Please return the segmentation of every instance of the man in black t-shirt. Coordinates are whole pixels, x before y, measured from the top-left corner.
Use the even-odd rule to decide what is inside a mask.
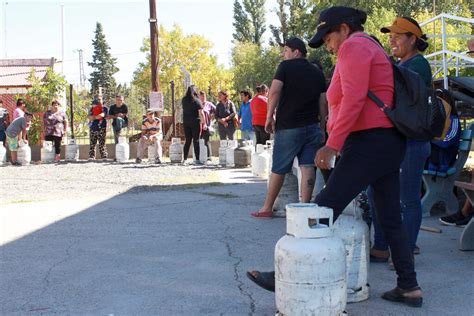
[[[325,96],[326,88],[325,78],[321,70],[306,59],[307,52],[305,43],[300,38],[292,38],[282,44],[284,61],[280,63],[275,75],[269,92],[267,116],[265,130],[269,133],[275,133],[273,152],[273,162],[268,189],[264,205],[261,209],[251,214],[254,218],[273,217],[273,205],[283,184],[285,175],[291,171],[294,159],[297,156],[301,172],[301,202],[306,203],[310,201],[315,181],[315,173],[314,158],[317,150],[324,139],[325,120],[327,109]],[[323,117],[320,124],[319,116]]]
[[[115,99],[115,104],[110,107],[109,112],[107,119],[113,119],[112,125],[114,134],[115,144],[119,143],[118,142],[118,138],[120,135],[122,129],[128,126],[128,108],[124,101],[124,97],[121,95],[117,95]]]

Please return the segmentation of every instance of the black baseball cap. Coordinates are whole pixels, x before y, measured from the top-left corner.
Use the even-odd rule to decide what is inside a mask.
[[[353,8],[340,6],[336,6],[328,8],[322,11],[319,17],[315,35],[313,37],[309,42],[308,45],[313,48],[319,48],[323,43],[323,39],[326,34],[330,31],[332,27],[348,22],[364,24],[367,16],[365,12]]]
[[[293,49],[297,49],[303,54],[307,54],[307,51],[305,43],[301,39],[296,37],[292,37],[284,42],[285,43],[280,43],[278,44],[282,47],[286,46],[291,48]]]

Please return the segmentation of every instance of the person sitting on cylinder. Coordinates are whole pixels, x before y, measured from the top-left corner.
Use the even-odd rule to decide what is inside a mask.
[[[161,121],[159,117],[155,117],[155,109],[148,109],[146,116],[142,123],[142,132],[141,136],[139,140],[137,154],[136,163],[141,163],[144,155],[144,151],[150,146],[154,146],[156,151],[155,154],[155,164],[161,164],[161,142],[163,138],[161,128]]]

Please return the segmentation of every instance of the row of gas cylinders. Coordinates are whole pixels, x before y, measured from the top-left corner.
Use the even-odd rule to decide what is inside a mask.
[[[19,141],[19,146],[17,152],[17,161],[22,165],[29,165],[31,162],[31,147],[26,143]],[[53,143],[48,141],[44,141],[41,150],[41,162],[46,163],[50,163],[54,162],[55,154]],[[66,152],[65,157],[67,161],[77,161],[79,157],[79,147],[75,144],[75,140],[71,139],[66,147]],[[7,161],[6,150],[2,142],[0,142],[0,165],[4,165]]]
[[[369,230],[367,225],[362,219],[362,213],[356,202],[352,202],[333,224],[333,210],[310,203],[295,203],[286,205],[287,223],[287,234],[278,241],[275,248],[275,290],[276,304],[280,315],[343,315],[347,303],[358,302],[368,299],[369,295],[368,279],[369,257]],[[329,224],[321,224],[322,219],[326,220]]]
[[[238,140],[221,140],[219,150],[219,162],[220,166],[241,168],[251,166],[252,168],[252,173],[256,176],[264,178],[268,178],[270,172],[272,160],[272,141],[267,141],[267,145],[257,144],[255,149],[252,141]]]

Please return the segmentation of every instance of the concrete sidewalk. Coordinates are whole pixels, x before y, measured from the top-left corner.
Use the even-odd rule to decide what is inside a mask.
[[[95,200],[74,199],[1,205],[0,214],[0,315],[44,314],[93,315],[275,315],[274,295],[259,288],[246,279],[245,272],[252,269],[273,270],[273,250],[276,242],[285,232],[285,219],[253,220],[248,214],[261,206],[266,191],[266,182],[253,178],[248,170],[227,171],[217,171],[225,180],[222,184],[177,186],[171,190],[161,190],[161,186],[136,187],[124,193]],[[382,292],[395,287],[395,273],[384,264],[371,264],[370,274],[371,296],[367,302],[347,305],[349,315],[471,315],[474,308],[474,253],[457,251],[461,229],[454,227],[442,227],[443,234],[421,232],[418,243],[422,254],[416,257],[416,266],[420,283],[425,291],[425,303],[422,309],[414,309],[383,301],[380,297]],[[436,217],[424,219],[423,225],[439,227]]]

